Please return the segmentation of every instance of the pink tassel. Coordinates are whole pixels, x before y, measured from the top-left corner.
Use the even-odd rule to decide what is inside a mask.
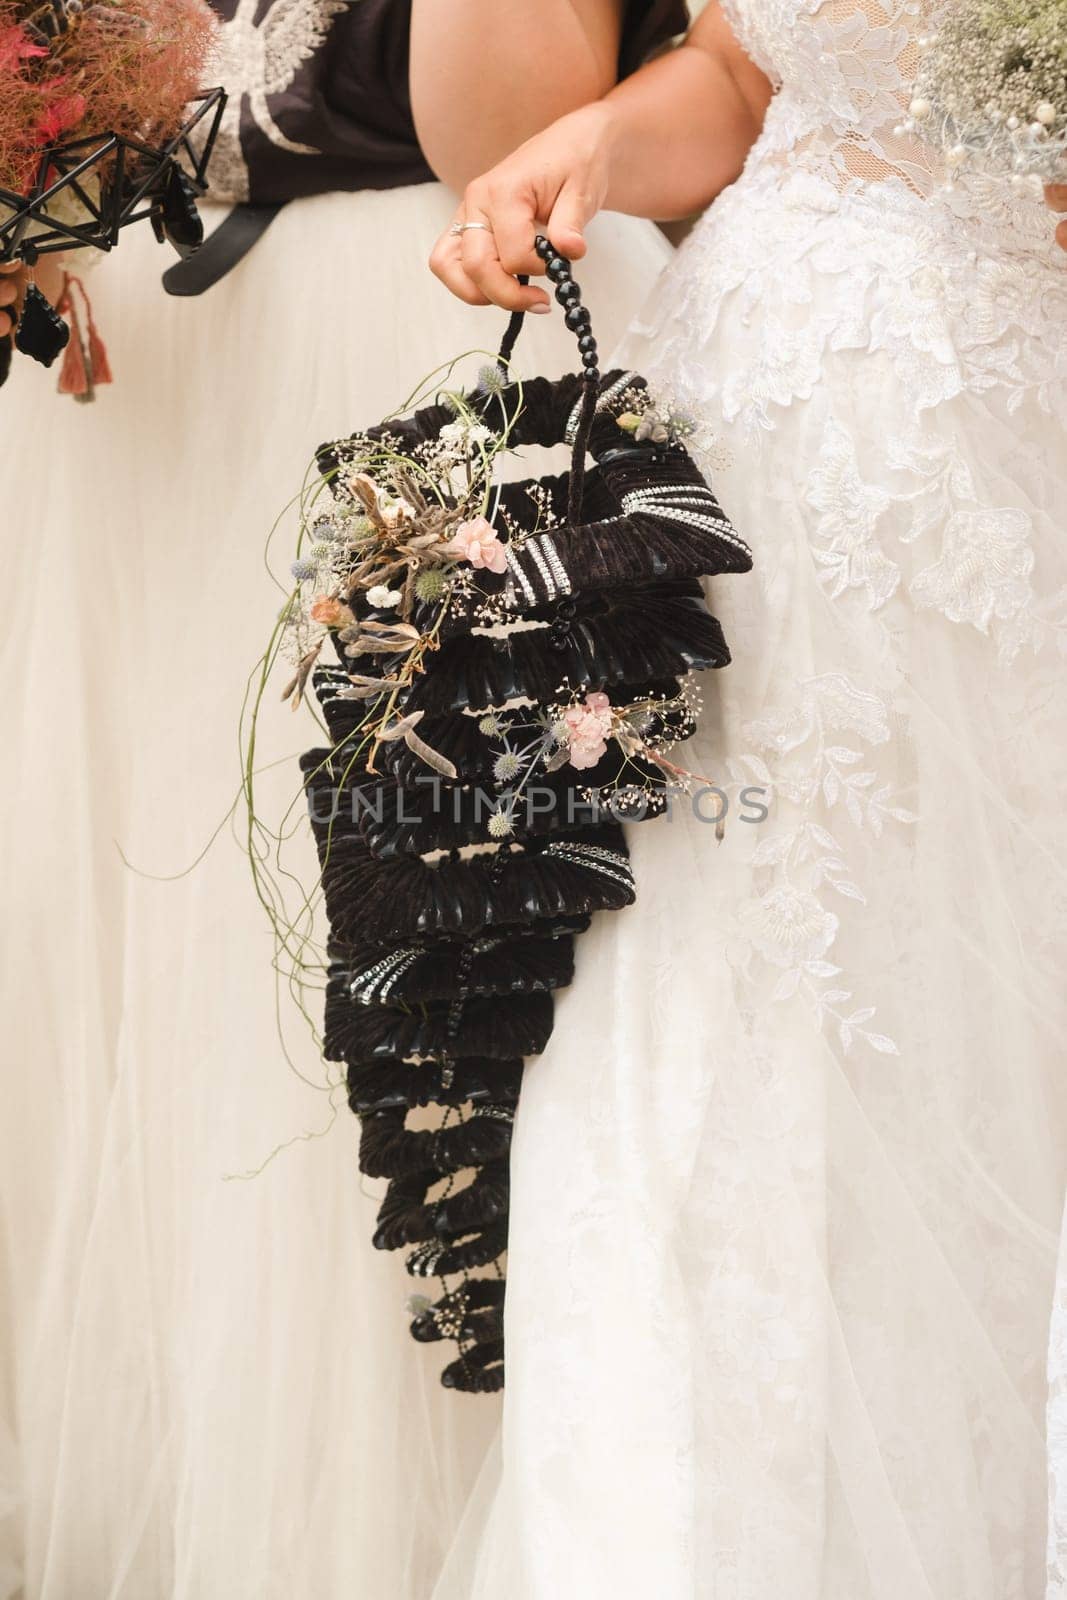
[[[89,356],[94,385],[112,384],[113,380],[107,349],[95,323],[90,300],[83,286],[78,282],[84,302],[89,332]]]
[[[71,280],[68,275],[57,309],[71,324],[71,336],[66,348],[58,380],[58,393],[71,395],[78,399],[88,399],[90,395],[90,378],[87,370],[78,317],[70,289]]]
[[[106,347],[93,318],[91,303],[82,281],[68,272],[64,292],[57,309],[71,322],[72,333],[59,379],[59,392],[70,394],[84,402],[94,399],[96,386],[114,382]],[[76,288],[82,303],[82,316],[79,314],[73,292]],[[83,333],[82,317],[87,324],[88,336]]]

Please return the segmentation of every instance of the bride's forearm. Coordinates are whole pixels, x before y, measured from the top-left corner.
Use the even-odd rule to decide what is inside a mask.
[[[458,190],[552,121],[605,94],[615,82],[623,0],[490,0],[412,0],[410,75],[413,113],[422,148],[431,167],[446,182]]]

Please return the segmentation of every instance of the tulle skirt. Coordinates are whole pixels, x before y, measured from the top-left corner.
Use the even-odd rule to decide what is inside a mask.
[[[678,759],[719,786],[728,805],[723,843],[712,825],[724,801],[710,793],[629,830],[638,894],[634,908],[599,920],[579,943],[576,982],[561,997],[549,1051],[527,1070],[514,1138],[503,1455],[488,1467],[435,1600],[602,1600],[1040,1600],[1046,1586],[1046,1353],[1064,1187],[1067,876],[1063,507],[1067,500],[1067,272],[1061,264],[968,258],[920,201],[883,192],[852,196],[750,173],[714,207],[656,290],[623,352],[672,403],[688,410],[723,504],[754,549],[755,572],[714,581],[710,597],[734,651],[733,663],[707,683],[703,731]],[[1064,1475],[1062,1386],[1052,1434]]]
[[[239,269],[200,300],[168,300],[157,283],[166,256],[138,229],[90,284],[117,381],[87,408],[54,395],[54,375],[19,364],[3,397],[6,574],[3,829],[7,857],[0,971],[4,985],[6,1113],[0,1138],[4,1437],[0,1457],[0,1594],[31,1597],[426,1600],[498,1421],[498,1402],[442,1392],[436,1356],[408,1339],[402,1264],[371,1249],[375,1196],[357,1174],[354,1125],[339,1093],[329,1094],[310,1032],[272,970],[273,942],[242,853],[238,727],[244,690],[281,603],[262,561],[270,526],[299,486],[315,444],[387,414],[430,369],[470,348],[496,348],[503,318],[461,306],[428,276],[424,259],[455,205],[443,188],[328,197],[290,205]],[[606,346],[618,336],[670,252],[653,227],[609,217],[596,224],[582,281]],[[307,726],[272,703],[265,713],[262,810],[279,818],[294,795]],[[571,371],[574,347],[559,319],[532,319],[518,351],[526,371]],[[293,871],[314,876],[313,853],[296,842]]]

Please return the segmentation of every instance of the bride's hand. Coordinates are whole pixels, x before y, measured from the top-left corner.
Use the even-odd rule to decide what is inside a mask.
[[[468,186],[452,228],[440,236],[430,258],[431,271],[465,303],[544,313],[550,309],[550,299],[542,289],[518,285],[517,274],[543,274],[543,265],[533,249],[534,235],[543,231],[564,256],[577,261],[587,252],[583,229],[604,203],[608,184],[609,114],[600,102],[563,117]],[[478,224],[457,233],[457,224]]]
[[[1067,212],[1067,184],[1063,185],[1050,185],[1045,187],[1045,195],[1046,203],[1051,210],[1058,213]],[[1059,222],[1055,232],[1056,241],[1063,249],[1067,251],[1067,218]]]

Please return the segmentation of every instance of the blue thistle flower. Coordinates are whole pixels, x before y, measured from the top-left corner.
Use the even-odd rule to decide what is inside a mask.
[[[511,836],[514,832],[514,825],[511,817],[506,811],[499,811],[492,814],[488,820],[488,830],[490,837],[499,840]]]
[[[497,365],[486,364],[480,367],[478,374],[478,382],[480,389],[489,394],[498,396],[503,393],[506,382],[506,376]]]
[[[522,763],[520,758],[515,752],[507,750],[496,759],[493,769],[494,777],[498,783],[507,782],[519,776],[522,770]]]

